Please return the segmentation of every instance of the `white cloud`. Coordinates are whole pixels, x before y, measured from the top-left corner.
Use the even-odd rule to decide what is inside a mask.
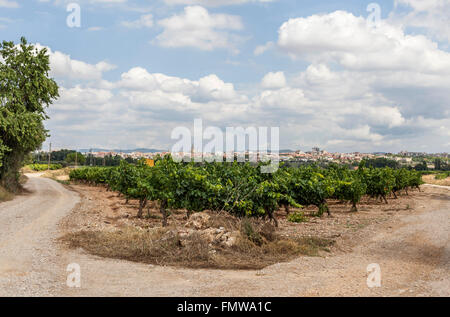
[[[450,54],[439,49],[436,43],[421,35],[405,35],[402,30],[383,21],[377,29],[368,26],[365,19],[344,11],[337,11],[332,13],[323,15],[315,15],[305,18],[290,19],[280,27],[278,45],[293,58],[300,58],[315,62],[336,62],[349,69],[362,70],[409,70],[427,73],[450,73]]]
[[[19,8],[19,3],[17,1],[5,0],[0,0],[0,7],[9,8]]]
[[[84,109],[88,109],[91,110],[92,106],[97,107],[97,111],[102,111],[99,106],[103,105],[107,103],[111,100],[113,96],[112,92],[106,89],[97,89],[89,87],[84,87],[77,85],[72,88],[66,88],[62,87],[59,92],[60,93],[60,97],[54,107],[59,110],[67,110],[80,111]]]
[[[140,67],[136,67],[121,75],[121,80],[119,83],[119,87],[135,90],[144,90],[148,91],[161,90],[167,92],[179,92],[185,94],[191,93],[195,88],[196,84],[189,80],[176,77],[173,77],[158,73],[150,73],[145,69]]]
[[[218,76],[214,75],[210,75],[200,79],[198,82],[198,88],[196,92],[196,97],[202,100],[230,101],[234,100],[238,97],[233,85],[233,84],[222,81]]]
[[[224,82],[216,75],[212,74],[208,76],[201,78],[197,81],[164,75],[159,73],[150,73],[144,68],[136,67],[121,75],[121,80],[117,85],[118,88],[124,88],[128,90],[152,92],[158,91],[166,94],[179,94],[185,96],[191,100],[198,102],[223,101],[233,101],[238,102],[242,97],[238,96],[234,88],[233,84]]]
[[[153,19],[153,15],[151,14],[145,14],[147,15],[142,15],[138,20],[132,21],[124,21],[120,24],[123,26],[129,28],[149,28],[153,27],[154,24]]]
[[[210,51],[218,48],[231,50],[232,52],[237,53],[237,44],[242,40],[234,31],[243,30],[243,24],[239,16],[223,14],[211,14],[204,8],[200,6],[190,6],[184,8],[184,12],[173,16],[169,18],[158,21],[158,24],[164,28],[163,32],[157,36],[156,42],[163,47],[191,47],[203,50]]]
[[[256,47],[254,51],[254,55],[258,56],[263,54],[267,51],[270,50],[275,47],[275,43],[274,43],[270,41],[263,45],[261,45]]]
[[[89,26],[88,31],[93,32],[104,30],[104,29],[103,27],[95,26],[94,27],[90,27]]]
[[[445,41],[450,44],[450,20],[449,16],[450,10],[450,0],[429,0],[425,1],[421,0],[395,0],[395,5],[397,9],[404,7],[411,9],[406,13],[400,10],[396,10],[390,14],[390,20],[397,23],[399,22],[406,26],[409,26],[417,28],[422,28],[428,31],[428,34],[441,41]]]
[[[286,80],[285,76],[283,72],[270,72],[263,77],[262,82],[262,87],[266,89],[273,89],[282,88],[287,85],[286,84]]]
[[[106,62],[102,61],[94,65],[77,60],[73,59],[68,55],[58,51],[53,51],[47,47],[48,52],[50,56],[51,75],[58,78],[78,79],[89,80],[96,80],[101,79],[102,73],[116,68],[116,66]],[[39,48],[43,48],[44,46],[37,44],[35,45]]]
[[[438,40],[450,43],[450,0],[429,0],[425,1],[415,0],[395,0],[395,6],[397,9],[405,7],[411,9],[406,13],[400,10],[396,10],[390,14],[390,20],[394,22],[399,22],[406,26],[409,26],[417,28],[422,28],[428,31],[428,34]]]

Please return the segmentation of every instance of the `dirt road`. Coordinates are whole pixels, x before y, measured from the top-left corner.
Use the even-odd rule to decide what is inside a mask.
[[[69,251],[62,249],[54,240],[58,235],[58,223],[78,201],[78,196],[57,183],[47,179],[31,177],[27,187],[35,192],[0,205],[0,295],[52,295],[75,296],[340,296],[450,296],[450,192],[448,188],[424,187],[424,192],[416,197],[417,208],[408,215],[396,216],[393,221],[377,227],[368,227],[355,234],[352,252],[339,252],[327,258],[319,257],[301,257],[288,263],[277,264],[258,271],[247,271],[199,270],[154,266],[118,260],[101,258],[87,254],[81,250]],[[66,287],[67,266],[71,263],[78,263],[81,269],[81,288]],[[367,265],[377,263],[381,269],[381,287],[368,288],[367,283]]]
[[[0,296],[45,296],[57,294],[59,288],[63,286],[58,280],[61,275],[59,259],[61,253],[54,239],[58,236],[57,225],[61,218],[68,214],[80,199],[77,194],[64,188],[61,184],[49,179],[39,177],[40,174],[28,174],[29,179],[25,186],[30,193],[16,197],[14,200],[0,204]]]

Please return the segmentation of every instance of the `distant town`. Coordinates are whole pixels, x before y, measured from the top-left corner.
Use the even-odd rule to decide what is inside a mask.
[[[383,152],[369,153],[353,152],[349,153],[329,152],[318,147],[314,147],[309,151],[302,151],[282,150],[279,154],[280,161],[289,162],[334,162],[340,164],[356,165],[364,159],[372,159],[383,158],[396,161],[402,166],[409,166],[413,167],[419,163],[423,164],[424,161],[427,165],[427,168],[434,168],[435,159],[441,159],[444,164],[448,164],[449,157],[449,153],[433,153],[417,152],[401,151],[397,153],[381,153]],[[110,151],[100,150],[97,151],[84,149],[79,152],[87,157],[91,156],[96,158],[115,157],[117,156],[123,159],[140,159],[142,158],[153,159],[159,156],[163,156],[171,152],[151,149],[127,150],[114,150]],[[202,153],[191,150],[191,153],[178,153],[183,156],[190,154],[192,158],[200,157],[207,158],[214,154]],[[246,151],[245,153],[233,152],[225,155],[244,155],[248,157],[252,155],[256,155],[256,153],[251,151]],[[275,155],[268,154],[269,159]]]

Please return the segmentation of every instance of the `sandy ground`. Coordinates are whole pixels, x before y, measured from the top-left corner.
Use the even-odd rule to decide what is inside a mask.
[[[79,196],[75,193],[67,190],[60,184],[52,180],[39,177],[41,173],[26,174],[30,178],[24,187],[31,193],[17,196],[14,200],[0,204],[0,296],[46,296],[58,294],[60,288],[65,285],[60,283],[61,267],[59,260],[61,252],[54,240],[59,234],[58,229],[58,223],[62,217],[68,214],[79,201]]]
[[[112,259],[105,259],[90,255],[81,250],[65,250],[54,239],[62,234],[57,223],[66,216],[79,201],[79,195],[51,180],[31,175],[26,187],[34,193],[17,197],[12,201],[0,204],[0,295],[115,296],[344,296],[450,296],[450,246],[449,242],[450,220],[450,189],[425,186],[423,192],[414,194],[414,209],[396,213],[391,220],[380,224],[375,223],[342,238],[341,243],[346,246],[345,251],[335,252],[327,257],[301,257],[288,263],[276,264],[259,271],[201,270],[155,266]],[[66,285],[67,266],[75,262],[81,267],[81,288],[71,288]],[[368,274],[367,266],[372,263],[378,263],[381,269],[381,287],[369,288],[366,283]]]
[[[450,177],[448,177],[444,179],[436,180],[434,174],[430,174],[432,175],[425,175],[422,177],[425,183],[430,184],[445,186],[450,186]]]

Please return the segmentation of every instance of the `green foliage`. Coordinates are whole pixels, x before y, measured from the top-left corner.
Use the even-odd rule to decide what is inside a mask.
[[[297,168],[281,166],[275,173],[267,174],[261,172],[262,164],[254,166],[248,163],[207,163],[203,164],[187,163],[176,163],[168,156],[157,159],[154,167],[149,167],[143,161],[133,164],[122,161],[118,167],[103,168],[95,167],[77,168],[70,173],[70,178],[92,184],[106,184],[111,189],[122,193],[125,197],[139,200],[139,208],[138,217],[142,217],[144,208],[149,200],[158,202],[163,216],[163,225],[167,224],[167,218],[171,209],[186,209],[188,213],[209,210],[218,212],[223,211],[242,217],[267,217],[277,223],[274,213],[282,206],[300,208],[313,205],[318,208],[317,216],[321,216],[324,212],[330,213],[326,200],[332,198],[352,203],[352,210],[356,212],[356,205],[365,194],[386,199],[386,195],[395,190],[421,186],[421,176],[419,172],[386,168],[380,169],[360,167],[358,171],[353,171],[343,167],[335,166],[325,169],[314,166],[305,166]],[[292,214],[287,217],[292,221],[304,221],[302,214]]]
[[[79,181],[83,181],[87,183],[92,185],[97,184],[108,184],[111,178],[112,172],[112,168],[95,167],[90,168],[83,168],[73,169],[69,174],[70,179]]]
[[[434,161],[434,169],[437,171],[450,171],[450,164],[449,164],[441,159],[440,158],[436,158]]]
[[[450,176],[450,172],[443,172],[445,173],[440,173],[435,175],[435,179],[437,180],[441,180],[445,179]]]
[[[49,166],[48,164],[30,164],[26,166],[26,167],[34,171],[44,171],[48,170]],[[56,170],[61,169],[64,167],[60,164],[50,164],[50,170]]]
[[[392,192],[395,186],[395,178],[393,170],[390,168],[379,169],[371,168],[366,169],[361,167],[359,170],[360,176],[367,186],[367,193],[370,197],[375,198],[382,198],[387,204],[387,195]]]
[[[396,193],[404,189],[407,189],[409,182],[410,173],[405,169],[398,169],[400,170],[396,170],[393,172],[395,180],[395,183],[392,191],[396,197]]]
[[[380,157],[379,158],[371,159],[365,159],[365,166],[369,167],[378,168],[382,168],[389,167],[395,169],[399,168],[400,166],[399,162],[396,161],[391,159]]]
[[[422,161],[422,162],[418,164],[413,168],[417,171],[427,171],[428,169],[428,167],[426,161]]]
[[[19,45],[4,41],[0,46],[0,54],[1,58],[0,67],[0,184],[11,190],[16,190],[19,186],[19,170],[22,166],[22,162],[28,153],[39,148],[47,136],[47,132],[44,127],[43,121],[48,118],[45,112],[46,107],[52,103],[58,96],[58,87],[55,81],[48,76],[50,69],[49,57],[45,48],[40,50],[29,44],[23,37]]]
[[[327,171],[327,176],[333,180],[334,192],[331,198],[337,199],[341,201],[346,201],[352,203],[352,207],[351,211],[357,211],[357,204],[366,193],[367,191],[367,185],[360,176],[360,175],[348,169],[336,165],[332,165]]]
[[[330,214],[326,199],[331,197],[334,192],[333,181],[331,178],[327,178],[322,174],[323,170],[313,166],[309,166],[302,168],[293,168],[289,169],[291,177],[289,181],[290,192],[292,193],[292,197],[299,205],[306,206],[313,205],[319,208],[317,216],[321,216],[325,211]]]
[[[335,198],[342,201],[347,201],[352,203],[352,207],[351,211],[357,211],[357,204],[366,193],[367,189],[367,185],[358,177],[353,177],[355,178],[350,178],[346,180],[340,180],[335,183],[335,192],[333,196]]]
[[[305,216],[303,212],[294,212],[296,213],[289,214],[287,218],[287,220],[291,222],[298,223],[307,222],[308,220]]]
[[[86,161],[86,160],[85,156],[80,153],[73,152],[69,152],[64,159],[68,164],[74,164],[75,162],[79,165],[84,165]]]

